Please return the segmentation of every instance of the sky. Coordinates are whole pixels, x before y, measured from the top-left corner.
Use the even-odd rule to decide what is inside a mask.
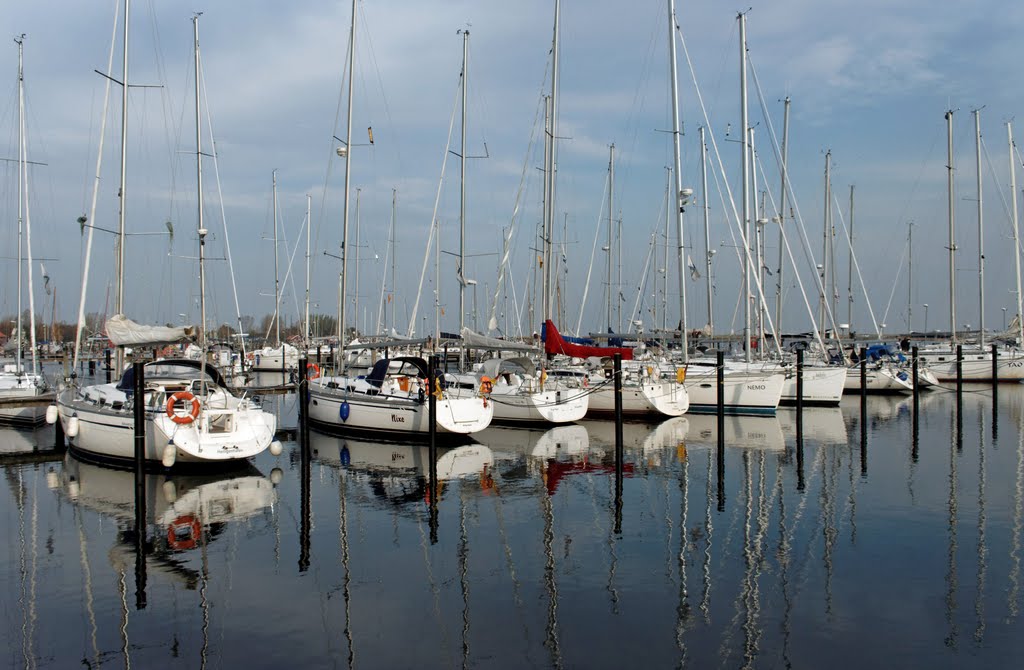
[[[957,327],[979,326],[978,206],[973,110],[980,109],[985,257],[985,326],[997,330],[1016,312],[1006,124],[1024,105],[1014,83],[1024,9],[990,2],[775,0],[747,10],[749,123],[754,127],[759,192],[767,189],[765,218],[772,219],[782,184],[775,149],[782,136],[783,98],[791,99],[789,177],[808,246],[821,264],[825,154],[830,152],[839,322],[847,322],[849,190],[854,185],[854,245],[871,309],[855,275],[851,324],[858,330],[906,330],[909,302],[914,329],[949,328],[946,110],[953,109]],[[241,311],[259,318],[274,311],[275,262],[272,172],[277,170],[278,266],[282,320],[295,322],[304,302],[306,195],[311,202],[311,311],[337,314],[345,165],[335,152],[345,134],[351,2],[213,3],[206,7],[151,0],[131,4],[126,162],[126,314],[141,323],[198,322],[196,158],[191,10],[198,10],[202,65],[204,218],[208,239],[208,325],[236,322],[227,236]],[[478,282],[467,290],[465,324],[485,331],[497,281],[503,231],[515,222],[511,261],[496,312],[499,329],[512,335],[539,328],[540,305],[530,323],[527,297],[535,283],[537,232],[542,213],[543,96],[549,94],[554,0],[412,2],[401,0],[358,1],[351,160],[348,320],[370,333],[383,324],[406,334],[418,294],[415,334],[434,331],[436,294],[442,330],[458,330],[459,153],[466,158],[466,276]],[[667,4],[662,0],[563,0],[561,6],[555,235],[559,255],[559,322],[564,330],[588,332],[607,328],[607,191],[610,144],[615,144],[613,203],[622,270],[613,272],[613,330],[625,330],[633,319],[649,329],[679,321],[678,262],[663,262],[667,169],[672,163]],[[105,91],[116,1],[40,1],[2,4],[0,21],[12,38],[0,55],[0,150],[7,159],[18,154],[17,34],[24,37],[26,125],[32,245],[49,278],[47,295],[39,261],[32,265],[37,310],[73,322],[81,293],[86,236],[76,219],[91,210]],[[687,253],[704,272],[703,203],[707,202],[713,262],[715,326],[720,333],[742,330],[737,228],[724,184],[741,205],[738,9],[715,2],[679,2],[676,9],[683,185],[695,191],[684,217]],[[116,84],[110,90],[85,310],[114,313],[114,237],[101,229],[117,228],[122,92]],[[16,312],[17,169],[10,161],[0,164],[1,243],[8,251],[0,262],[0,315]],[[812,267],[788,211],[785,223],[797,264],[784,266],[784,330],[806,330],[812,322],[795,278],[799,273],[817,313]],[[688,327],[699,328],[708,320],[704,277],[686,280]],[[767,299],[773,306],[778,265],[778,225],[766,225]],[[702,194],[698,129],[705,124],[721,155],[709,158],[707,198]],[[460,145],[460,83],[464,30],[468,30],[466,149]],[[442,251],[424,260],[435,203]],[[121,24],[118,18],[111,77],[121,80]],[[388,249],[395,194],[395,282]],[[665,268],[670,282],[666,301],[658,277]],[[906,240],[913,221],[912,255]]]

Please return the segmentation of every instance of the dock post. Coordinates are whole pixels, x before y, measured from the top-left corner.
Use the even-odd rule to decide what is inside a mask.
[[[318,365],[322,362],[322,345],[318,344],[317,346],[316,353],[316,361]]]
[[[796,388],[797,396],[796,400],[797,414],[797,422],[798,432],[802,427],[802,419],[804,392],[804,383],[803,379],[804,367],[804,349],[799,349],[796,353]]]
[[[958,398],[962,395],[963,373],[963,360],[962,345],[958,344],[956,348],[956,381]]]
[[[310,567],[312,514],[311,509],[311,450],[308,446],[308,441],[305,434],[300,431],[300,518],[299,539],[300,545],[299,550],[298,569],[300,573],[307,571]]]
[[[437,460],[438,456],[437,445],[437,392],[441,384],[436,374],[438,363],[438,357],[435,353],[428,358],[428,391],[427,395],[428,413],[429,459],[429,481],[431,500],[435,502],[439,491],[437,479]]]
[[[105,356],[106,380],[107,384],[111,383],[112,375],[111,350],[108,347],[104,352]]]
[[[993,393],[997,393],[998,384],[999,380],[998,375],[998,349],[997,345],[993,343],[991,346],[992,362],[992,381]]]
[[[725,352],[720,349],[716,351],[717,412],[717,447],[716,452],[717,486],[717,508],[720,513],[725,510],[724,473],[725,466],[724,431],[724,369],[725,365],[724,358]]]
[[[915,409],[917,405],[919,393],[919,360],[918,353],[919,351],[918,346],[912,346],[912,380]]]
[[[298,406],[298,435],[300,443],[300,447],[304,453],[309,451],[308,428],[308,401],[309,397],[308,380],[308,358],[304,355],[298,360],[298,382],[297,386]]]
[[[866,403],[867,385],[867,349],[863,347],[860,350],[860,393],[862,406]]]
[[[133,364],[133,407],[134,429],[134,470],[135,516],[135,540],[136,558],[135,567],[136,589],[136,609],[140,610],[146,608],[146,533],[147,523],[145,472],[144,468],[145,458],[145,394],[144,363],[136,360]]]
[[[623,440],[623,408],[622,385],[622,357],[620,353],[614,353],[613,358],[614,408],[615,432],[615,463],[616,481],[620,482],[622,477],[624,453]]]

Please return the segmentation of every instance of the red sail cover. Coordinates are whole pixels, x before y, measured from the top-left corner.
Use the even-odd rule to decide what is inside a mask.
[[[546,320],[545,325],[545,351],[549,354],[563,354],[568,356],[581,358],[596,357],[610,357],[617,353],[621,354],[623,360],[633,360],[633,349],[626,347],[604,347],[583,345],[567,342],[558,332],[551,320]]]

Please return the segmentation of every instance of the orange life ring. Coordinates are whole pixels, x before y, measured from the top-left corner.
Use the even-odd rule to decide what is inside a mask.
[[[584,375],[582,378],[582,387],[586,389],[587,388],[589,387],[589,375]]]
[[[192,515],[187,515],[176,518],[168,527],[167,541],[170,548],[179,551],[192,549],[196,547],[202,530],[201,524]]]
[[[492,392],[493,388],[493,383],[491,379],[486,376],[481,377],[480,390],[480,394],[488,394]]]
[[[177,424],[190,424],[198,417],[200,410],[200,404],[197,398],[191,393],[187,391],[180,391],[173,394],[168,398],[166,406],[166,413],[173,422]],[[182,415],[175,412],[175,404],[180,401],[187,403],[191,400],[191,407],[186,414]]]
[[[311,375],[307,372],[307,379],[318,379],[321,375],[321,371],[318,365],[312,361],[307,364],[307,371],[312,370],[314,374]]]

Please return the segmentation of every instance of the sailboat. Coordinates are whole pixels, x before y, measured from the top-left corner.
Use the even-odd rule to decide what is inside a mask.
[[[948,197],[950,311],[950,341],[948,345],[937,345],[919,350],[919,360],[927,366],[939,381],[956,381],[958,377],[957,370],[959,364],[962,379],[971,382],[991,382],[993,370],[993,351],[985,346],[983,326],[979,331],[979,341],[962,344],[957,332],[955,289],[955,251],[953,195],[953,110],[946,112],[947,129]],[[1024,331],[1017,316],[1017,332],[1013,333],[1014,346],[996,348],[998,358],[995,366],[999,381],[1010,382],[1024,381],[1024,355],[1020,348],[1024,341]],[[1007,127],[1010,159],[1013,247],[1016,272],[1016,290],[1018,314],[1021,314],[1021,287],[1020,254],[1018,235],[1015,146],[1013,141],[1012,124],[1008,122]],[[962,346],[962,360],[957,361],[957,345]],[[979,179],[978,193],[980,202],[981,191]]]
[[[18,194],[17,313],[15,359],[13,363],[4,363],[0,372],[0,402],[29,401],[48,391],[48,385],[39,370],[35,337],[35,322],[34,301],[30,300],[29,316],[31,323],[32,372],[27,371],[24,366],[23,351],[24,330],[22,320],[22,299],[23,253],[22,236],[28,230],[27,203],[27,159],[25,139],[24,104],[23,43],[24,36],[15,39],[18,46],[19,61],[18,68],[19,111],[18,120],[19,127],[18,172]],[[45,416],[45,408],[41,406],[0,407],[0,423],[32,425],[40,423]],[[32,286],[31,277],[31,239],[29,231],[28,242],[29,292],[31,297]]]
[[[462,397],[448,392],[438,380],[434,388],[429,388],[430,372],[426,360],[416,356],[401,356],[377,360],[368,375],[353,376],[347,373],[345,356],[341,356],[339,374],[317,377],[309,385],[309,418],[311,424],[325,431],[380,436],[392,439],[427,439],[431,431],[427,393],[436,397],[436,432],[443,435],[467,435],[483,429],[490,423],[494,413],[494,406],[482,392]],[[345,352],[346,322],[346,289],[348,269],[348,227],[351,174],[351,149],[356,23],[356,4],[353,0],[348,61],[348,100],[346,142],[338,151],[346,164],[343,216],[339,327],[339,352]]]
[[[49,407],[45,416],[50,424],[60,420],[72,450],[84,457],[124,463],[134,461],[134,407],[139,401],[145,404],[146,420],[145,461],[156,461],[169,468],[177,464],[223,463],[248,459],[271,447],[272,453],[280,454],[281,444],[273,440],[277,419],[250,399],[234,397],[217,369],[202,361],[163,359],[145,364],[145,390],[143,398],[134,397],[134,369],[127,368],[117,383],[78,387],[73,381],[57,396],[57,404]],[[123,315],[123,290],[118,291],[118,314],[107,321],[107,335],[116,345],[137,347],[172,343],[194,334],[191,328],[150,327],[138,325]],[[202,166],[198,16],[193,17],[194,24],[198,218],[201,326],[198,331],[200,349],[206,352],[205,239],[207,231],[203,223]],[[121,233],[119,245],[118,286],[123,286],[125,152],[121,150]],[[123,110],[127,103],[128,58],[123,63]],[[124,41],[128,39],[129,2],[125,2]]]

